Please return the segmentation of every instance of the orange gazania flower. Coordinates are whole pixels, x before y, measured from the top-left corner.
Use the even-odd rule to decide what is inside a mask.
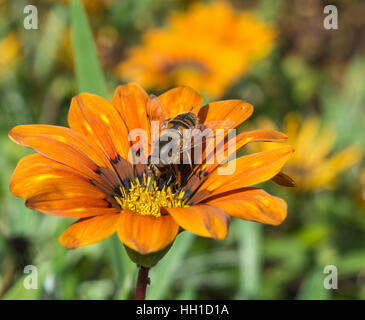
[[[156,181],[145,164],[133,164],[127,160],[132,143],[128,139],[129,131],[140,127],[150,133],[150,119],[162,119],[159,108],[150,108],[151,104],[158,102],[170,118],[190,110],[197,115],[201,124],[226,119],[233,129],[252,115],[253,107],[242,100],[230,100],[213,102],[201,108],[202,97],[189,87],[179,87],[168,91],[156,98],[151,97],[135,83],[117,87],[112,103],[96,95],[85,93],[80,94],[72,99],[68,117],[69,128],[49,125],[24,125],[14,127],[8,135],[14,142],[33,149],[38,152],[20,159],[11,179],[10,189],[13,194],[26,200],[26,206],[46,214],[79,219],[64,232],[58,241],[69,249],[92,244],[102,240],[117,232],[120,239],[126,246],[142,254],[160,251],[173,242],[181,228],[201,236],[222,239],[227,236],[230,216],[275,225],[280,224],[286,216],[286,205],[284,201],[252,186],[272,178],[277,175],[293,151],[292,146],[282,146],[276,149],[244,156],[236,160],[236,169],[233,175],[219,175],[217,169],[225,165],[214,163],[195,166],[199,173],[183,178],[177,183],[167,186],[165,181]],[[285,134],[272,130],[255,130],[236,135],[237,151],[251,141],[282,141],[286,139]]]

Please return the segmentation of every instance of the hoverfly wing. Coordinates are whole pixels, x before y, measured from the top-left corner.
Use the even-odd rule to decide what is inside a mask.
[[[214,132],[211,130],[207,132],[202,130],[202,128],[198,125],[197,127],[190,129],[184,129],[184,137],[182,140],[180,154],[188,155],[187,156],[190,164],[193,157],[194,159],[194,163],[201,163],[203,154],[206,146],[210,141],[214,141]],[[194,149],[194,158],[190,152]],[[200,154],[198,154],[196,149],[199,148]]]
[[[205,123],[199,125],[202,131],[206,129],[210,130],[209,134],[206,140],[206,144],[202,156],[202,161],[207,163],[211,163],[214,161],[215,153],[222,151],[222,148],[224,148],[225,142],[227,139],[228,133],[230,133],[227,131],[235,127],[235,122],[232,120],[218,120],[216,121],[212,121]],[[217,130],[224,131],[218,133]]]
[[[233,120],[219,120],[215,121],[211,121],[203,124],[202,125],[212,130],[222,129],[227,130],[233,128],[235,123]]]

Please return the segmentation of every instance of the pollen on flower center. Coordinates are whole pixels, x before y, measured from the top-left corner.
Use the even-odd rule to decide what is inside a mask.
[[[121,195],[116,196],[114,197],[123,209],[127,209],[143,215],[152,215],[157,217],[161,216],[161,208],[165,207],[169,208],[180,207],[185,207],[186,205],[183,199],[184,195],[183,191],[173,193],[171,187],[163,187],[163,189],[158,188],[155,181],[148,177],[148,179],[144,176],[145,183],[142,186],[138,179],[131,181],[131,187],[128,189],[120,186]]]

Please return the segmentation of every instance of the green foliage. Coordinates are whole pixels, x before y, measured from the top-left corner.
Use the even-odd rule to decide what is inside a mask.
[[[303,280],[296,299],[305,300],[325,300],[330,298],[329,291],[324,288],[323,283],[323,274],[322,270],[314,270],[309,273],[307,277]]]
[[[175,280],[176,274],[183,263],[184,258],[194,239],[194,236],[189,233],[185,232],[180,234],[173,245],[172,249],[168,252],[164,259],[160,261],[156,267],[152,269],[150,275],[152,282],[147,292],[147,299],[162,299],[167,297],[167,293],[172,284]]]
[[[104,77],[100,68],[96,53],[95,46],[93,42],[92,33],[80,0],[72,0],[70,8],[71,10],[71,21],[73,33],[72,38],[73,50],[75,62],[75,73],[79,92],[88,92],[104,96],[106,95],[106,88],[104,80]]]

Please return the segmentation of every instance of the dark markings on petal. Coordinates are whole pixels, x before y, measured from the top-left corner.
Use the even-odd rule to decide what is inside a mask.
[[[112,194],[113,190],[113,188],[111,188],[108,184],[106,185],[103,183],[101,183],[97,181],[93,180],[89,180],[90,183],[98,188],[98,189],[107,194]]]
[[[208,175],[204,172],[206,171],[202,171],[197,173],[193,173],[187,181],[185,188],[185,192],[184,199],[191,199],[187,202],[190,204],[199,202],[198,201],[197,199],[201,199],[201,197],[195,197],[195,194],[198,190],[201,185],[206,179]],[[200,191],[199,194],[201,193]]]
[[[138,163],[134,165],[134,176],[138,178],[140,182],[140,183],[144,183],[143,174],[146,173],[148,168],[146,164],[142,164]]]
[[[132,180],[134,176],[133,167],[131,163],[127,160],[118,156],[118,157],[117,161],[113,165],[117,173],[124,184],[126,185],[126,184],[128,180]]]
[[[202,191],[192,192],[190,196],[190,198],[187,203],[187,204],[192,205],[198,203],[199,203],[199,201],[210,194],[211,192],[207,190],[200,190]]]
[[[116,164],[121,160],[121,158],[119,154],[118,153],[115,159],[111,159],[111,163]]]
[[[115,187],[113,192],[115,192],[113,194],[117,196],[122,196],[122,194],[120,188],[121,187],[116,187],[118,186]]]
[[[110,206],[111,207],[121,209],[120,205],[119,204],[115,199],[114,196],[110,196],[108,195],[105,200],[108,201],[108,202]]]
[[[164,216],[169,215],[168,211],[165,209],[167,208],[161,207],[160,212],[161,216]]]
[[[116,208],[120,208],[120,206],[116,200],[115,201],[114,195],[121,195],[120,190],[121,189],[116,187],[113,189],[111,189],[103,184],[102,184],[97,181],[92,180],[88,180],[90,183],[106,194],[105,200],[108,202],[108,207],[111,208],[111,207]]]

